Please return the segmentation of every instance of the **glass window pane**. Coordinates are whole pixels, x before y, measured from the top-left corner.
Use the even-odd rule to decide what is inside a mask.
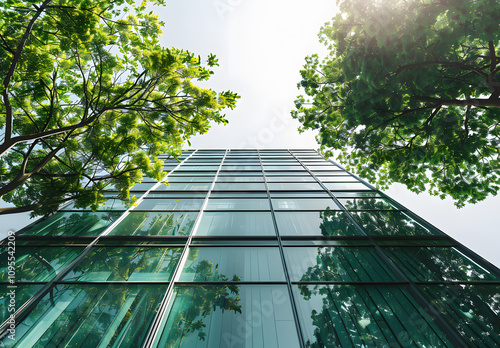
[[[138,212],[132,211],[107,235],[138,236],[166,236],[189,235],[197,216],[198,212]]]
[[[184,198],[180,199],[145,199],[137,206],[136,210],[143,210],[150,211],[154,210],[159,211],[184,210],[199,210],[201,207],[204,201],[203,199],[191,199]]]
[[[270,210],[269,201],[268,199],[260,199],[256,198],[252,199],[224,198],[226,199],[209,199],[206,210]]]
[[[209,178],[213,178],[207,181],[212,181],[214,176],[215,176],[216,172],[186,172],[176,171],[171,175],[169,175],[166,179],[166,180],[170,180],[172,178],[183,178],[181,177],[188,178],[196,177]]]
[[[320,236],[350,236],[363,235],[361,231],[357,228],[344,212],[340,211],[326,211],[322,212],[276,212],[275,215],[279,232],[281,236],[301,236],[305,235]]]
[[[8,319],[9,319],[10,315],[15,313],[12,310],[13,307],[16,311],[21,307],[37,293],[44,285],[40,284],[16,284],[16,287],[14,288],[6,284],[0,284],[0,323],[2,323]],[[15,303],[11,303],[11,299],[15,299]],[[14,307],[10,306],[14,304]]]
[[[263,176],[218,176],[216,182],[219,183],[223,183],[242,182],[264,182]]]
[[[261,171],[234,171],[222,172],[223,171],[219,172],[218,179],[222,177],[235,177],[233,176],[247,177],[251,176],[252,177],[258,177],[263,178],[263,175]]]
[[[103,232],[103,231],[123,213],[120,212],[59,212],[45,219],[42,219],[32,227],[19,233],[19,235],[28,236],[28,235],[35,236],[96,236]]]
[[[130,206],[126,203],[119,199],[116,199],[110,198],[102,205],[99,206],[97,210],[100,211],[106,211],[113,210],[115,211],[120,210],[122,211],[127,210]],[[89,211],[93,208],[89,207],[83,208],[75,207],[74,203],[72,203],[67,206],[61,209],[61,211],[78,210],[84,211],[83,210]]]
[[[309,175],[307,171],[303,170],[304,171],[281,171],[283,172],[275,171],[269,171],[265,173],[266,177],[272,177],[276,176],[285,177],[290,177],[290,181],[294,181],[293,176],[297,176],[302,177]]]
[[[212,282],[235,281],[285,281],[283,269],[278,247],[190,247],[188,258],[185,264],[180,277],[179,281],[208,281]]]
[[[167,190],[172,191],[182,191],[186,190],[195,191],[207,191],[210,189],[211,183],[193,182],[170,182],[161,185],[154,190],[157,191],[163,191]]]
[[[202,216],[200,224],[196,232],[196,236],[276,236],[270,212],[204,212]]]
[[[268,196],[266,191],[248,192],[250,191],[242,192],[220,191],[212,191],[210,195],[210,199],[222,198],[226,199],[227,198],[231,199],[234,198],[245,198],[249,199],[256,198],[266,198],[266,200]]]
[[[309,165],[308,168],[312,171],[332,170],[338,170],[340,169],[336,166],[332,164],[327,164],[327,162],[323,162],[323,165]]]
[[[201,286],[179,285],[174,287],[173,299],[167,315],[167,320],[158,343],[154,347],[175,347],[179,348],[206,347],[261,347],[265,348],[284,347],[298,347],[299,343],[288,293],[285,285],[214,285]]]
[[[138,247],[94,247],[91,252],[84,257],[64,278],[63,281],[140,281],[144,282],[151,281],[169,281],[181,255],[183,248]]]
[[[273,208],[276,210],[340,210],[340,207],[331,199],[323,199],[291,198],[287,199],[273,198],[272,200]]]
[[[411,297],[405,287],[387,286],[334,285],[300,285],[293,288],[304,339],[310,347],[444,347],[453,347],[442,331],[437,328],[428,314]]]
[[[348,192],[343,192],[339,191],[341,192],[333,192],[334,196],[338,198],[346,198],[365,197],[382,197],[382,195],[376,191],[364,191],[356,192],[352,191]]]
[[[344,205],[345,208],[349,210],[400,210],[390,199],[382,198],[338,198],[339,202]]]
[[[311,176],[295,176],[291,177],[283,176],[266,176],[266,180],[270,183],[281,182],[316,182],[316,180]]]
[[[166,182],[167,180],[170,184],[174,183],[187,182],[207,182],[211,183],[212,182],[214,177],[212,176],[198,176],[194,177],[186,176],[172,176],[174,175],[167,177]]]
[[[360,182],[357,179],[349,175],[336,175],[334,176],[318,176],[318,179],[325,183],[328,182],[336,182],[340,183],[351,182]]]
[[[199,163],[187,163],[178,168],[181,170],[188,171],[216,171],[219,169],[219,165],[199,165]]]
[[[443,317],[470,346],[481,347],[500,347],[500,285],[483,285],[479,284],[469,285],[451,285],[446,285],[416,286],[433,305]]]
[[[287,198],[291,197],[296,198],[326,198],[331,199],[331,198],[330,194],[326,191],[322,190],[324,191],[271,191],[270,193],[272,198]]]
[[[284,251],[289,272],[292,281],[312,282],[323,281],[396,281],[395,276],[388,270],[387,266],[376,253],[374,248],[370,247],[285,247]]]
[[[264,170],[267,171],[285,171],[290,170],[299,171],[306,170],[299,164],[295,165],[264,165]]]
[[[352,211],[351,214],[356,222],[359,224],[368,235],[379,236],[412,236],[435,235],[443,235],[436,230],[424,226],[404,213],[399,211],[370,211],[368,212]]]
[[[317,183],[310,182],[290,183],[281,183],[275,182],[277,183],[270,183],[268,184],[269,188],[269,190],[280,190],[291,191],[300,190],[304,191],[311,190],[322,190],[323,192],[323,188]]]
[[[141,347],[149,325],[158,308],[159,303],[167,288],[167,285],[98,285],[69,284],[65,285],[57,285],[38,303],[36,307],[16,329],[16,341],[5,338],[2,343],[9,347]]]
[[[259,165],[253,165],[255,166],[247,165],[224,165],[221,167],[221,171],[261,171],[261,166]]]
[[[48,281],[52,279],[58,274],[83,251],[84,247],[17,247],[15,251],[15,267],[16,265],[15,277],[16,281]],[[0,281],[9,281],[8,275],[9,255],[7,247],[1,248],[0,259]]]
[[[134,185],[130,190],[133,191],[146,191],[153,187],[155,183],[151,183],[145,182],[147,183],[142,182],[144,183],[139,183]]]
[[[266,190],[266,185],[262,182],[251,182],[247,183],[243,182],[223,182],[219,183],[215,183],[213,190],[238,191],[244,191],[248,190],[249,191]]]
[[[463,254],[455,248],[449,247],[404,247],[400,248],[394,247],[384,247],[383,250],[408,278],[414,281],[466,281],[489,280],[500,280],[494,273],[488,271],[485,265],[480,265]]]
[[[336,183],[327,182],[323,184],[330,190],[334,191],[353,190],[372,190],[372,189],[360,182],[354,182],[340,183],[336,182]]]

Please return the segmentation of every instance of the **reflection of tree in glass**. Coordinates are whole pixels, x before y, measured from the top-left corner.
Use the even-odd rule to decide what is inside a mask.
[[[350,347],[379,346],[383,347],[408,346],[430,347],[439,346],[452,346],[441,332],[437,331],[434,325],[430,324],[430,318],[413,304],[411,297],[404,288],[384,286],[334,285],[299,285],[300,292],[304,298],[299,301],[303,317],[310,317],[313,327],[307,327],[305,335],[306,347]]]
[[[484,268],[473,262],[463,255],[457,249],[449,247],[410,247],[400,248],[395,247],[384,249],[397,266],[414,281],[465,281],[488,280],[497,280],[498,278]]]
[[[315,309],[311,311],[312,324],[315,326],[314,331],[315,341],[311,342],[311,337],[307,339],[306,346],[315,348],[322,347],[326,347],[347,346],[345,341],[350,342],[348,338],[342,337],[342,333],[335,330],[335,325],[344,325],[339,315],[338,311],[343,311],[345,315],[349,315],[365,317],[368,313],[361,312],[356,308],[355,304],[361,300],[357,292],[353,292],[346,296],[342,296],[342,302],[336,303],[340,294],[334,291],[327,286],[315,284],[317,285],[299,285],[300,292],[306,301],[310,301],[312,297],[321,297],[322,305],[321,312]],[[334,248],[318,248],[318,253],[316,257],[316,263],[313,267],[309,267],[305,273],[301,277],[300,281],[304,282],[325,281],[339,281],[360,280],[351,278],[350,274],[347,273],[344,265],[349,262],[345,255]],[[374,339],[366,334],[364,338],[364,344]],[[351,272],[359,272],[354,264]],[[359,333],[353,332],[352,334],[359,335]]]
[[[46,281],[50,280],[56,275],[57,271],[61,269],[68,264],[79,255],[83,248],[73,247],[18,247],[16,250],[16,281]],[[8,281],[8,250],[6,247],[0,255],[0,281]]]
[[[16,310],[23,306],[24,302],[25,303],[41,289],[44,286],[40,284],[16,284],[15,295],[16,304],[15,305]],[[7,320],[12,312],[9,312],[10,294],[12,289],[6,284],[2,284],[4,285],[0,285],[0,324]]]
[[[394,208],[389,201],[383,198],[340,198],[341,203],[349,210],[390,210],[394,209]]]
[[[158,307],[158,303],[166,290],[166,286],[150,285],[81,285],[56,285],[41,299],[30,313],[24,324],[32,328],[18,333],[16,337],[16,347],[41,346],[74,347],[141,347],[148,327]]]
[[[302,275],[300,279],[301,282],[333,281],[390,281],[395,280],[383,262],[376,254],[374,248],[368,247],[346,247],[320,247],[316,248],[317,254],[312,266],[307,269]],[[302,257],[307,257],[311,258],[312,254],[313,248],[296,248],[295,252]],[[306,263],[312,264],[311,260]]]
[[[404,213],[399,211],[350,211],[354,219],[363,229],[368,235],[381,236],[389,236],[396,235],[403,236],[426,235],[435,234],[428,229],[424,227]]]
[[[366,306],[360,306],[358,305],[365,302],[361,294],[352,287],[333,287],[322,285],[316,285],[312,286],[304,285],[299,285],[300,291],[306,301],[310,301],[312,297],[320,297],[322,302],[321,310],[312,309],[310,317],[314,326],[314,337],[306,337],[306,347],[316,348],[323,347],[346,347],[353,346],[356,339],[362,342],[361,346],[373,344],[376,337],[367,330],[362,318],[370,318],[372,315]]]
[[[122,214],[121,212],[110,212],[60,212],[43,220],[35,225],[31,228],[21,233],[21,235],[56,236],[98,235]]]
[[[136,235],[140,236],[145,235],[151,236],[178,235],[189,235],[190,232],[194,223],[193,214],[185,212],[174,213],[166,212],[150,213],[152,212],[131,212],[109,235]]]
[[[321,234],[324,236],[347,236],[360,235],[360,232],[346,215],[345,213],[340,211],[326,210],[319,213],[320,218],[322,221],[320,225]]]
[[[240,300],[237,296],[240,290],[238,286],[234,284],[198,284],[194,286],[186,285],[177,285],[174,290],[175,292],[174,296],[175,302],[173,305],[159,346],[170,347],[176,347],[180,346],[184,338],[191,338],[197,332],[198,339],[204,341],[206,337],[204,319],[219,310],[237,313],[242,313]],[[206,260],[202,260],[196,264],[194,271],[197,274],[196,281],[212,282],[222,282],[230,280],[227,276],[219,273],[218,266]],[[234,274],[231,281],[238,281],[242,278]]]
[[[79,280],[86,280],[127,281],[132,275],[137,276],[142,273],[154,278],[149,280],[170,280],[173,273],[182,253],[182,248],[161,247],[100,247],[95,249],[80,262],[65,279],[66,281]]]
[[[500,287],[497,285],[482,285],[478,284],[470,285],[448,285],[445,286],[441,285],[419,286],[424,295],[450,324],[471,346],[484,347],[496,347],[500,346]]]

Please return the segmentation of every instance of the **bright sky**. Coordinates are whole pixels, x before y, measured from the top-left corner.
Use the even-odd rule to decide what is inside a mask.
[[[167,0],[167,7],[156,10],[166,25],[162,41],[163,46],[182,48],[205,57],[210,53],[218,55],[220,66],[207,86],[218,91],[230,89],[242,95],[235,110],[227,113],[229,122],[228,126],[215,126],[205,135],[193,138],[191,142],[191,148],[318,148],[312,132],[299,134],[297,130],[299,123],[291,118],[290,113],[295,97],[299,94],[296,85],[300,80],[299,71],[303,65],[305,55],[326,52],[318,41],[317,34],[321,25],[333,17],[335,11],[334,0],[322,0],[296,1],[290,0]],[[431,223],[493,263],[500,267],[500,254],[498,250],[500,235],[496,216],[500,202],[500,197],[491,198],[482,203],[457,210],[449,200],[442,201],[438,198],[422,194],[417,196],[409,192],[401,185],[396,185],[386,193]],[[24,218],[2,218],[9,228],[18,228],[26,223]]]

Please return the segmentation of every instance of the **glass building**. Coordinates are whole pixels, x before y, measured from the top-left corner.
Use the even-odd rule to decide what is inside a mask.
[[[154,182],[146,178],[131,191],[140,199],[129,210],[109,193],[109,201],[96,212],[77,209],[70,205],[15,234],[15,270],[9,267],[9,239],[2,241],[0,284],[1,347],[376,347],[500,347],[500,271],[495,267],[376,189],[310,150],[198,150],[185,152],[179,161],[165,158],[165,168],[169,173],[164,182]]]

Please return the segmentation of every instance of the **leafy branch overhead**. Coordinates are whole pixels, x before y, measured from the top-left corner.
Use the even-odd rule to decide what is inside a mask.
[[[156,157],[163,152],[178,156],[182,144],[195,134],[208,132],[210,121],[226,124],[223,108],[233,109],[239,96],[232,91],[218,92],[197,86],[195,82],[209,79],[219,62],[213,54],[205,62],[190,52],[174,48],[164,48],[159,43],[162,24],[153,12],[146,12],[146,1],[139,5],[132,0],[86,1],[82,0],[10,1],[0,3],[0,68],[1,76],[0,128],[3,136],[0,140],[0,195],[3,200],[14,203],[18,208],[0,210],[4,213],[33,210],[35,215],[53,212],[63,202],[74,198],[77,206],[96,207],[104,202],[104,188],[114,186],[121,199],[129,200],[129,188],[146,174],[155,179],[162,177],[162,161]]]
[[[296,100],[296,109],[291,114],[303,123],[303,129],[319,129],[318,141],[326,155],[332,155],[334,150],[340,150],[340,160],[353,170],[384,188],[394,182],[401,182],[414,192],[428,191],[443,198],[450,195],[458,206],[483,200],[490,194],[495,195],[500,187],[499,145],[500,141],[500,2],[493,0],[456,0],[443,2],[438,0],[384,1],[338,0],[340,12],[320,30],[320,39],[327,47],[330,53],[321,63],[317,55],[307,57],[299,86],[305,93]]]

